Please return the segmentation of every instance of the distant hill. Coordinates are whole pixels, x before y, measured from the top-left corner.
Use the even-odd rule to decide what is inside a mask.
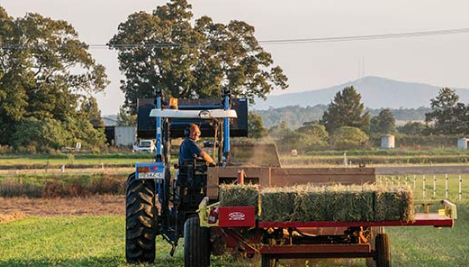
[[[430,107],[430,99],[435,98],[442,87],[449,87],[449,85],[440,86],[436,86],[417,83],[404,82],[373,76],[369,76],[361,79],[327,88],[318,90],[313,90],[297,93],[290,93],[273,96],[268,96],[267,100],[257,99],[253,109],[260,110],[266,110],[270,108],[277,108],[289,106],[312,107],[319,104],[328,105],[333,99],[336,93],[346,87],[353,85],[357,91],[362,95],[362,101],[366,107],[374,109],[385,108],[399,109],[400,108],[407,108]],[[460,97],[460,101],[465,103],[469,102],[469,89],[451,88],[455,90]]]

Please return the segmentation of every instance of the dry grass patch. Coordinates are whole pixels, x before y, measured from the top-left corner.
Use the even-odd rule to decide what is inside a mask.
[[[25,214],[22,212],[16,211],[11,214],[3,214],[5,215],[0,214],[0,223],[3,223],[17,220],[27,218],[26,214]]]

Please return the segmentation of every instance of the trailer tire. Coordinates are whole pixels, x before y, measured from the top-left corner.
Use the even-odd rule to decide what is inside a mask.
[[[375,247],[376,241],[376,237],[379,233],[380,234],[384,233],[384,227],[380,226],[378,227],[370,227],[370,235],[368,238],[370,244],[373,251],[376,251],[376,245]],[[368,267],[377,267],[376,264],[375,258],[371,257],[372,258],[367,258],[365,259],[366,265]]]
[[[187,219],[184,225],[184,267],[205,267],[210,266],[209,233],[209,229],[200,226],[199,216],[195,216]]]
[[[276,265],[276,260],[270,255],[261,255],[261,266],[264,267],[275,267]]]
[[[155,204],[156,200],[155,193],[155,180],[139,180],[135,179],[135,173],[132,173],[128,178],[126,185],[126,259],[127,263],[153,263],[155,259],[155,240],[157,232],[157,209]]]
[[[390,240],[388,235],[386,234],[378,234],[376,238],[376,266],[379,267],[391,267],[391,261]]]

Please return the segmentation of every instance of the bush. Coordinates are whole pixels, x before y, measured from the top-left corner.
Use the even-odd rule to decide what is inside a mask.
[[[0,155],[2,155],[11,154],[12,152],[12,148],[10,146],[6,145],[4,146],[0,145]]]
[[[94,147],[99,152],[99,147],[103,145],[105,141],[104,133],[102,130],[94,129],[90,122],[70,119],[62,122],[58,120],[48,118],[41,120],[34,118],[27,118],[17,124],[13,130],[14,132],[11,144],[19,153],[46,153],[66,147],[74,146],[78,142],[82,143],[83,148],[93,149]]]
[[[358,128],[345,126],[336,130],[332,136],[331,143],[335,149],[340,150],[345,150],[361,148],[365,147],[369,138],[363,131]]]
[[[5,197],[17,197],[21,196],[37,198],[42,197],[50,198],[65,197],[81,197],[93,195],[107,194],[111,194],[115,195],[120,194],[124,194],[125,190],[125,181],[126,177],[120,176],[114,176],[99,174],[100,175],[62,176],[42,176],[44,177],[23,176],[12,178],[5,178],[0,181],[0,196]]]

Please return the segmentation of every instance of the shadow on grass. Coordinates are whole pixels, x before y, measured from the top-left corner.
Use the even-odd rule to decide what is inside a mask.
[[[157,260],[156,259],[155,264],[138,264],[134,265],[125,263],[125,258],[121,257],[88,257],[90,258],[70,259],[44,258],[36,259],[17,259],[19,258],[4,260],[0,260],[0,267],[8,267],[31,266],[39,267],[54,266],[86,266],[94,266],[105,266],[120,266],[124,267],[131,266],[140,267],[144,266],[161,267],[173,266],[176,267],[183,267],[183,260],[175,258],[168,258]]]

